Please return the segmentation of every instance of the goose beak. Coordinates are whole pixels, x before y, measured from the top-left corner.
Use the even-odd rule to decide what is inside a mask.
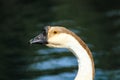
[[[42,33],[40,34],[34,38],[30,40],[30,44],[47,44],[47,39],[46,35],[45,35]]]
[[[45,28],[44,26],[43,32],[34,38],[30,40],[30,44],[48,44],[47,39],[48,29],[49,31],[50,26],[46,26]]]

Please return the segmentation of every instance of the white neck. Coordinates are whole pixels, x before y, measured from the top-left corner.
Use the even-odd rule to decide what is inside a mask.
[[[72,51],[75,56],[77,57],[78,61],[78,73],[75,79],[76,80],[93,80],[94,72],[94,66],[92,57],[91,53],[87,47],[81,39],[74,34],[72,33],[68,34],[70,33],[65,34],[67,33],[60,33],[60,34],[55,36],[51,38],[50,38],[48,42],[52,44],[48,44],[47,46],[56,47],[63,48],[67,48],[71,51]]]
[[[72,43],[70,44],[69,42],[69,47],[67,47],[71,50],[69,51],[72,51],[75,56],[77,57],[78,61],[78,72],[76,78],[75,76],[75,80],[93,80],[93,76],[94,72],[92,64],[92,61],[86,50],[84,49],[76,39],[72,39]]]

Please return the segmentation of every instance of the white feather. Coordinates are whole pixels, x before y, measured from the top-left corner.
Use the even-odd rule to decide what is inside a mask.
[[[48,42],[51,44],[46,45],[52,47],[67,48],[71,51],[72,51],[75,56],[77,57],[78,61],[78,69],[79,67],[78,72],[78,73],[75,79],[76,80],[92,80],[93,78],[92,73],[93,75],[92,70],[93,72],[92,67],[92,61],[90,57],[87,52],[82,46],[74,37],[75,36],[71,36],[70,34],[63,33],[59,33],[61,34],[55,35],[55,36],[50,38],[49,40],[48,38]]]

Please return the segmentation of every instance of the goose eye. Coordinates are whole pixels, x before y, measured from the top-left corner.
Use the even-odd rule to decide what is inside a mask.
[[[52,32],[55,34],[57,34],[57,31]]]

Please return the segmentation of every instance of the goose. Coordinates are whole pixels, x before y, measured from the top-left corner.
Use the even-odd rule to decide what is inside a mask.
[[[48,27],[44,27],[43,32],[39,34],[39,35],[32,39],[30,41],[31,44],[41,44],[45,45],[49,47],[60,48],[66,48],[72,52],[76,57],[78,62],[78,71],[76,76],[74,80],[94,80],[95,69],[94,68],[94,62],[91,51],[90,50],[88,47],[80,37],[79,37],[73,32],[64,27],[58,26],[46,26]]]

